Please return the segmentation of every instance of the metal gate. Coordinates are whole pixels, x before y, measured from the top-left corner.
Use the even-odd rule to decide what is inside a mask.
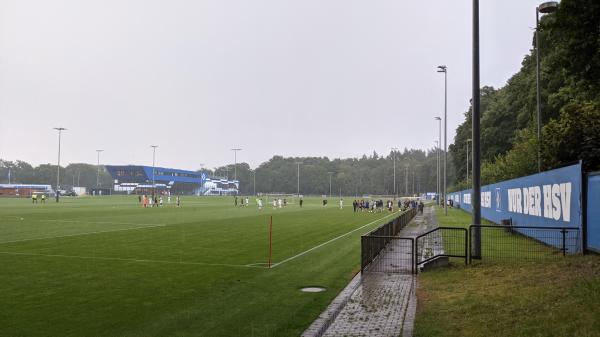
[[[469,238],[467,229],[463,228],[449,227],[439,227],[415,237],[415,271],[419,266],[437,259],[444,257],[464,258],[465,264],[468,264],[468,242]]]

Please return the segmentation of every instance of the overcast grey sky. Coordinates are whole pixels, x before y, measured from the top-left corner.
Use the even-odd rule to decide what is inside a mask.
[[[237,159],[255,166],[277,154],[287,156],[355,157],[369,152],[388,153],[391,146],[430,149],[437,135],[436,115],[443,114],[443,78],[435,66],[446,63],[449,70],[448,134],[450,143],[471,97],[471,0],[401,1],[397,0],[0,0],[0,159],[20,159],[35,163],[56,163],[57,136],[52,127],[63,126],[62,163],[96,162],[96,149],[104,149],[101,162],[113,164],[152,164],[151,144],[158,144],[157,165],[187,169],[208,168],[233,162],[232,147],[242,147]],[[530,49],[537,0],[481,0],[481,85],[502,86],[520,67],[520,62]]]

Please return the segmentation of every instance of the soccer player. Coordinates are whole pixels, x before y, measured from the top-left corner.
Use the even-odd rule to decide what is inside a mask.
[[[180,206],[180,196],[177,196],[176,199],[176,207],[179,208]]]
[[[42,194],[41,197],[41,203],[45,204],[45,200],[46,198],[45,194]]]
[[[343,210],[343,198],[340,198],[339,205],[341,210],[342,208]]]
[[[259,210],[260,211],[262,211],[263,207],[263,203],[262,199],[256,199]]]
[[[36,204],[37,202],[37,196],[36,194],[32,194],[32,204]]]
[[[163,205],[163,197],[161,196],[160,195],[159,202],[160,207],[164,206]]]
[[[303,199],[302,198],[299,200],[299,204],[302,209],[303,202]]]

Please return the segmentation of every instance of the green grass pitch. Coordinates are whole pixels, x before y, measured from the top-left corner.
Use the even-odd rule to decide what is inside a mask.
[[[183,197],[181,209],[172,204],[160,208],[144,209],[138,204],[136,195],[103,197],[63,198],[58,205],[51,199],[45,204],[32,205],[28,199],[0,199],[0,336],[298,336],[339,292],[358,269],[360,262],[360,236],[390,218],[388,214],[353,213],[348,197],[343,211],[334,202],[324,209],[318,199],[306,199],[303,208],[295,204],[275,210],[268,206],[260,213],[252,200],[249,208],[233,207],[233,198]],[[268,217],[273,215],[273,269],[264,268],[268,254]],[[309,294],[300,292],[299,288],[311,285],[327,287],[326,293]]]

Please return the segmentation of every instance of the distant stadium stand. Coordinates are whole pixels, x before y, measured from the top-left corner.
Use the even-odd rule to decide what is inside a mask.
[[[143,166],[129,165],[121,166],[105,165],[106,169],[114,180],[114,191],[130,194],[151,194],[153,190],[159,192],[169,192],[173,194],[204,195],[233,195],[238,194],[239,186],[239,181],[220,178],[209,178],[206,173],[159,167],[155,167],[154,174],[154,178],[152,172],[152,166]]]

